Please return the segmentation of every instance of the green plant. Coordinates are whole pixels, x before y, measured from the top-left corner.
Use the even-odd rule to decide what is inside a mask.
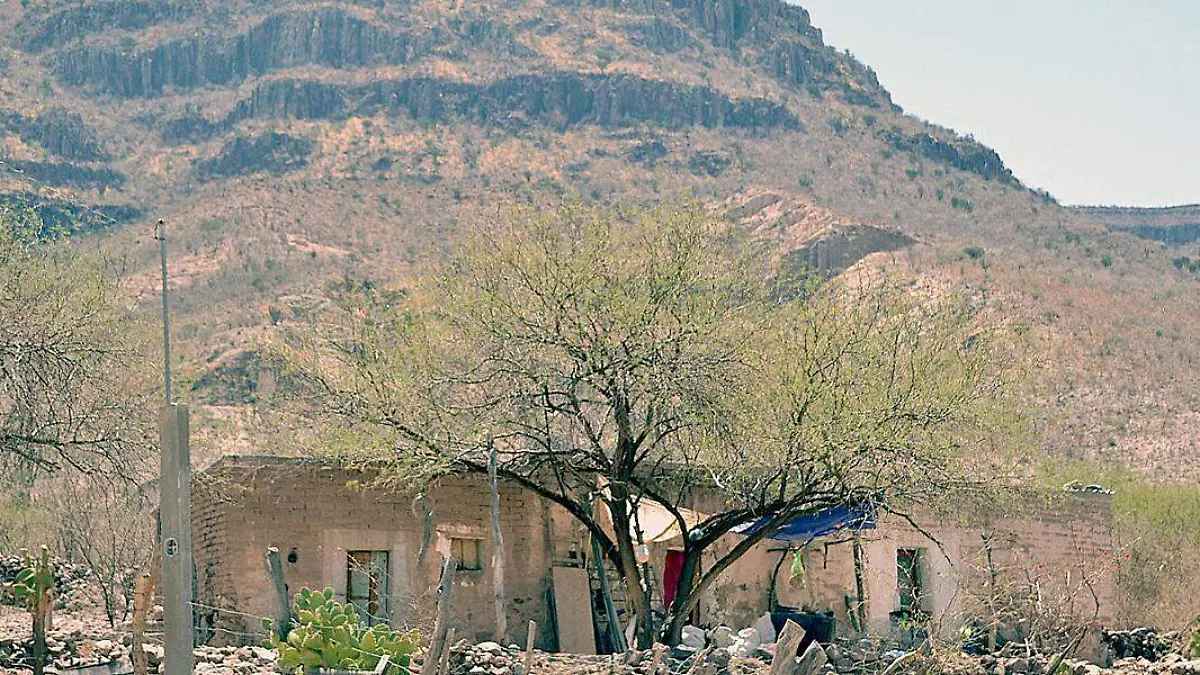
[[[963,253],[972,260],[979,260],[984,256],[985,250],[979,246],[969,246],[963,249]]]
[[[10,595],[19,602],[24,602],[32,616],[34,644],[34,665],[33,672],[38,675],[44,672],[46,648],[46,624],[52,605],[52,592],[55,582],[53,569],[48,548],[43,545],[37,558],[32,557],[28,550],[23,550],[24,565],[14,581],[4,586],[5,595]]]
[[[407,669],[411,656],[419,646],[418,635],[414,632],[399,633],[383,623],[372,626],[360,625],[357,612],[352,605],[343,605],[333,599],[333,589],[327,588],[322,592],[315,592],[305,587],[294,597],[294,626],[283,639],[275,634],[271,619],[263,619],[263,628],[272,635],[263,645],[277,651],[279,655],[278,665],[284,672],[312,668],[323,668],[353,670],[374,670],[383,656],[388,656],[392,664],[401,669]]]
[[[1188,658],[1200,658],[1200,617],[1196,617],[1195,628],[1191,631],[1185,653]]]

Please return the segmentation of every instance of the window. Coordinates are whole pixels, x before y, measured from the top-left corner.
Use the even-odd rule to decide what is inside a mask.
[[[362,623],[369,625],[387,622],[388,581],[389,555],[388,551],[349,551],[347,555],[347,600],[356,610]]]
[[[897,590],[900,610],[916,611],[921,609],[923,592],[921,567],[923,558],[921,549],[898,549],[896,554],[897,574]]]
[[[482,546],[482,539],[451,538],[451,555],[457,562],[457,570],[477,571],[483,569],[481,552]]]

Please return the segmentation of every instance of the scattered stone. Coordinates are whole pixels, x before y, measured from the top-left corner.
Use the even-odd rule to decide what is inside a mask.
[[[775,642],[777,638],[776,632],[769,612],[759,617],[756,621],[753,627],[758,633],[762,644],[770,644]]]
[[[703,649],[706,645],[706,641],[704,631],[696,627],[688,625],[683,627],[681,635],[681,645],[696,650]]]
[[[734,644],[735,636],[734,632],[730,627],[722,625],[712,630],[709,636],[711,641],[714,646],[721,649],[730,647]]]

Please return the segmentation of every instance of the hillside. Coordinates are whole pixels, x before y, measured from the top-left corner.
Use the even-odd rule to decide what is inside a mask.
[[[545,0],[277,1],[24,0],[0,3],[0,195],[36,204],[45,217],[130,247],[149,301],[157,272],[150,223],[162,216],[171,226],[177,333],[192,400],[202,411],[199,453],[219,453],[259,439],[256,348],[275,322],[291,320],[337,279],[394,280],[439,255],[460,220],[485,215],[498,201],[572,195],[587,199],[656,199],[694,190],[749,227],[779,234],[784,254],[831,274],[855,264],[891,266],[936,286],[961,286],[986,297],[1032,337],[1042,360],[1037,390],[1048,453],[1123,463],[1167,477],[1200,476],[1193,461],[1200,432],[1200,392],[1190,375],[1200,354],[1200,276],[1174,262],[1181,254],[1089,212],[1069,209],[1024,188],[989,147],[901,112],[867,66],[827,46],[803,9],[773,0]]]

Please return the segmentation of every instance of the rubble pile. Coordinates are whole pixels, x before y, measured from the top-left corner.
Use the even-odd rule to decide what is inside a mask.
[[[1150,628],[1137,628],[1126,631],[1104,631],[1102,639],[1115,658],[1145,659],[1152,662],[1160,660],[1174,650],[1180,648],[1181,635],[1176,632],[1160,634]]]
[[[694,651],[677,648],[673,650],[659,643],[651,649],[643,650],[632,649],[622,654],[608,655],[588,655],[548,653],[535,650],[531,666],[534,673],[585,675],[668,675],[672,674],[713,675],[748,675],[764,667],[765,662],[758,659],[734,659],[726,649],[706,648]],[[524,652],[516,645],[504,647],[494,642],[485,642],[473,645],[463,640],[452,646],[449,661],[451,675],[525,675]]]
[[[532,675],[789,675],[1017,675],[1048,675],[1057,657],[1013,643],[992,654],[972,655],[955,648],[901,649],[899,641],[885,638],[862,639],[841,637],[824,644],[803,641],[803,635],[786,637],[783,649],[797,649],[800,655],[785,661],[776,658],[775,632],[764,625],[736,631],[721,625],[709,631],[688,627],[683,634],[681,644],[673,648],[659,644],[648,650],[632,649],[621,655],[595,656],[533,652]],[[1157,634],[1148,628],[1131,631],[1105,632],[1102,638],[1109,650],[1096,663],[1076,658],[1063,658],[1054,675],[1200,675],[1200,658],[1188,660],[1184,655],[1178,633]],[[472,644],[463,639],[451,647],[449,675],[525,675],[524,652],[515,645],[505,647],[495,642]],[[764,640],[759,628],[768,636]]]
[[[112,640],[88,640],[78,634],[47,636],[47,665],[59,670],[106,664],[116,661],[128,660],[128,647],[120,642]],[[0,671],[13,670],[31,670],[34,663],[34,641],[32,636],[20,639],[8,638],[0,639]]]

